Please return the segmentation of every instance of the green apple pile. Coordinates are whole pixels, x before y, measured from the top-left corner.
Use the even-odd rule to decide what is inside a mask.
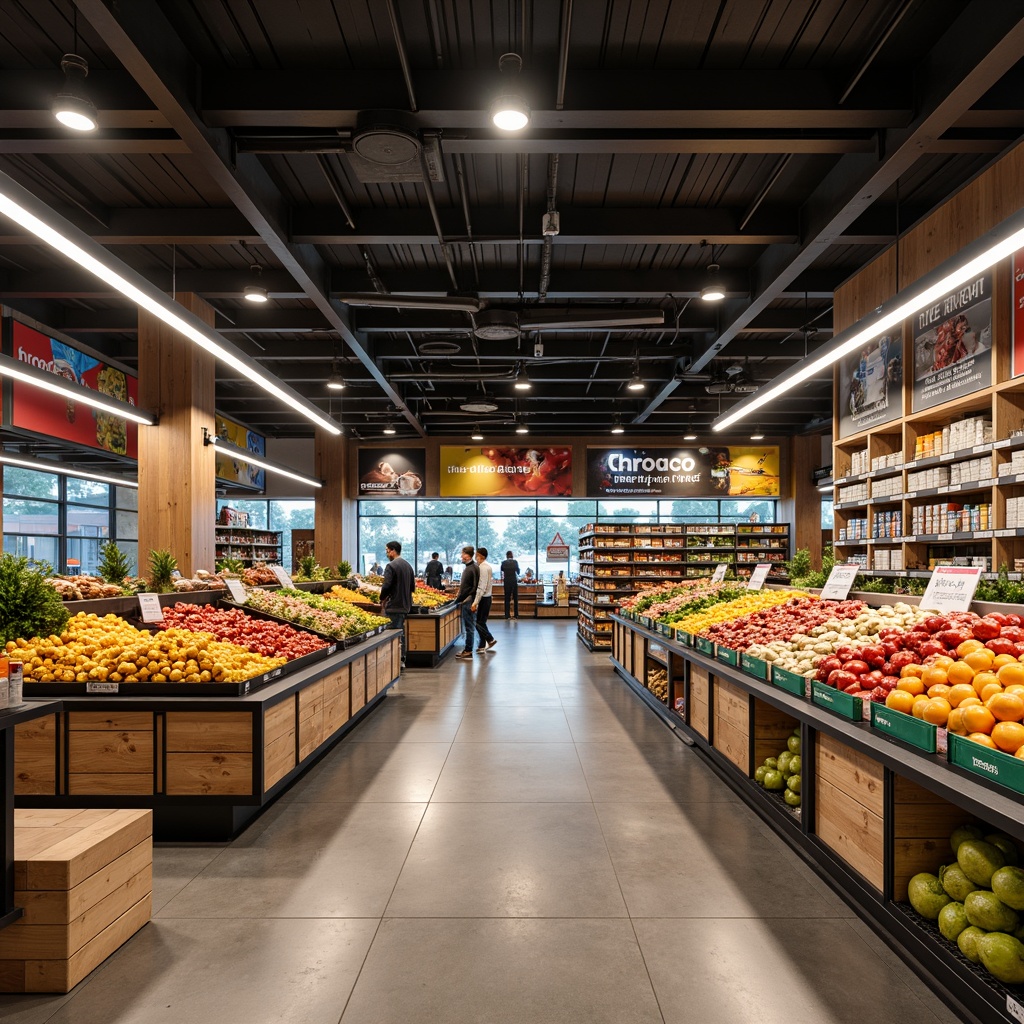
[[[963,825],[951,834],[950,843],[957,860],[939,868],[938,874],[919,873],[910,880],[908,894],[911,905],[923,917],[936,922],[944,938],[957,944],[961,953],[974,963],[980,963],[994,978],[1005,984],[1024,985],[1024,869],[1018,866],[1019,850],[1010,836],[997,832],[986,833],[975,825]]]
[[[767,758],[754,774],[754,781],[767,790],[781,793],[787,805],[795,808],[801,805],[801,772],[802,768],[800,731],[797,727],[787,739],[787,748],[774,757]]]

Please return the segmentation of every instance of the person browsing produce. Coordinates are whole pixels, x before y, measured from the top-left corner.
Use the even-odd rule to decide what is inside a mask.
[[[456,599],[461,608],[461,615],[464,634],[464,649],[456,654],[457,659],[473,659],[473,643],[476,627],[475,599],[479,583],[479,570],[474,560],[474,546],[463,546],[460,557],[464,566],[460,581],[460,586]]]
[[[381,589],[381,607],[383,612],[388,615],[394,628],[400,631],[401,664],[404,669],[406,660],[405,620],[412,606],[412,594],[416,587],[414,568],[401,556],[402,544],[396,540],[386,544],[386,555],[389,563],[384,570],[384,579]]]
[[[431,560],[426,564],[424,573],[426,586],[436,589],[442,589],[444,572],[444,565],[439,561],[439,552],[433,552],[431,556]]]

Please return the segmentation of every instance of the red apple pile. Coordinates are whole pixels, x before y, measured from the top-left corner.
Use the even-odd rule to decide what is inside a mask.
[[[863,602],[854,600],[840,601],[822,601],[815,598],[796,598],[783,604],[749,613],[732,620],[710,626],[700,633],[718,644],[733,650],[745,650],[755,644],[768,644],[776,641],[787,640],[797,634],[805,634],[833,619],[853,620],[867,608]]]

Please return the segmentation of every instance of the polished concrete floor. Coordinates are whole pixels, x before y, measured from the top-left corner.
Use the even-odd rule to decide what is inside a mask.
[[[154,920],[67,997],[0,997],[0,1020],[17,1024],[264,1024],[642,1024],[895,1021],[912,1024],[958,1019],[855,916],[611,671],[606,654],[586,653],[569,621],[496,622],[497,648],[464,664],[450,658],[436,670],[408,670],[395,693],[232,844],[213,846],[160,846],[155,851]]]

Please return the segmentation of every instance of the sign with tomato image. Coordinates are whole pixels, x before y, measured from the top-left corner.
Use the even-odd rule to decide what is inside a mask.
[[[942,297],[914,316],[914,359],[913,412],[925,410],[988,387],[992,382],[992,273],[980,276]]]
[[[727,496],[774,497],[780,495],[779,450],[778,446],[739,447],[702,447],[675,449],[588,448],[587,493],[588,497],[706,497]]]
[[[542,497],[566,497],[572,494],[572,448],[464,447],[442,446],[440,450],[440,497],[520,497],[526,495]]]
[[[10,427],[137,459],[137,425],[123,418],[14,380],[11,387]],[[138,396],[138,381],[136,377],[61,338],[53,337],[12,317],[12,356],[17,360],[118,400],[136,405]]]

